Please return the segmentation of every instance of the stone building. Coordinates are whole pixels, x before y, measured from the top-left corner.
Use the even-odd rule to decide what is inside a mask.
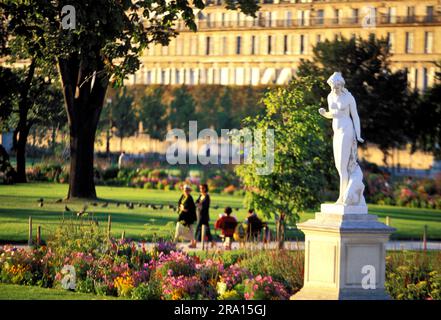
[[[221,0],[208,0],[207,9],[197,15],[198,33],[190,31],[179,24],[180,35],[167,46],[154,45],[144,53],[142,66],[136,74],[129,77],[127,84],[213,84],[236,85],[285,84],[295,72],[300,60],[312,57],[312,47],[318,42],[339,37],[348,38],[358,36],[365,38],[372,34],[379,38],[384,37],[388,39],[393,53],[392,62],[392,69],[407,69],[410,86],[416,88],[423,89],[433,84],[436,68],[433,62],[441,60],[441,0],[392,0],[388,1],[332,0],[259,0],[261,8],[256,19],[249,17],[235,11],[226,10]]]

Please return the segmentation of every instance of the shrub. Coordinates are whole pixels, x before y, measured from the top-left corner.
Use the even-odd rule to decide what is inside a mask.
[[[155,279],[146,283],[142,283],[136,287],[132,290],[132,299],[137,300],[159,300],[161,299],[162,291],[161,285],[159,281]]]
[[[253,279],[249,279],[245,280],[245,285],[244,296],[246,300],[287,300],[290,296],[281,283],[276,282],[269,276],[263,276],[258,275]]]

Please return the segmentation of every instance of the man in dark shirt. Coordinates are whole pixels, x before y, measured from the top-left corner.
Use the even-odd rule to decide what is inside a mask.
[[[247,225],[247,234],[248,240],[254,240],[258,238],[260,234],[263,227],[263,223],[261,219],[255,214],[254,209],[249,209],[246,221]]]

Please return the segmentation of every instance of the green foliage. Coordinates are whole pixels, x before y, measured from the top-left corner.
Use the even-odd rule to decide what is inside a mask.
[[[131,295],[132,293],[132,299],[137,300],[160,300],[161,298],[162,292],[161,283],[155,279],[149,279],[151,280],[147,283],[142,283],[138,286],[133,289]]]
[[[127,93],[127,89],[124,87],[116,96],[115,100],[111,102],[110,109],[112,122],[112,126],[116,129],[116,136],[122,140],[123,138],[128,137],[134,134],[138,128],[137,123],[134,106],[133,104],[134,100],[133,96]]]
[[[149,134],[151,138],[158,139],[164,139],[166,132],[167,127],[166,108],[165,104],[162,101],[163,89],[158,87],[158,88],[152,90],[142,97],[140,102],[139,117],[140,121],[142,121],[144,130]]]
[[[91,253],[102,250],[106,247],[107,243],[106,236],[104,230],[98,227],[91,217],[88,216],[84,218],[81,217],[77,218],[66,218],[59,225],[48,241],[48,245],[58,254],[62,256],[67,256],[75,252]]]
[[[273,172],[267,175],[259,175],[257,171],[262,165],[255,162],[238,166],[237,171],[247,189],[247,205],[268,216],[277,213],[283,213],[293,221],[298,220],[298,213],[316,207],[320,202],[320,195],[326,185],[326,177],[332,169],[331,140],[327,135],[326,124],[317,111],[324,102],[316,99],[314,93],[323,88],[323,83],[311,77],[293,79],[286,88],[278,88],[268,92],[263,100],[266,107],[266,112],[264,116],[245,119],[244,125],[250,128],[261,130],[273,129],[275,134],[274,149],[274,165]]]
[[[240,263],[241,266],[247,269],[255,276],[262,274],[270,276],[276,281],[283,283],[290,291],[297,292],[303,285],[303,273],[302,273],[304,262],[304,255],[302,251],[292,251],[292,252],[282,250],[278,251],[273,251],[259,252],[252,254],[250,254],[244,259]],[[292,271],[296,269],[296,273]]]
[[[402,300],[437,300],[441,299],[441,267],[439,257],[432,258],[430,253],[425,252],[419,253],[399,252],[401,253],[394,253],[387,257],[386,270],[386,280],[385,287],[393,299]]]
[[[170,108],[170,112],[169,118],[172,128],[182,129],[188,134],[189,120],[196,120],[195,107],[195,102],[192,96],[188,91],[184,85],[174,90],[173,94],[175,99],[171,103]]]
[[[441,117],[441,84],[435,84],[433,87],[428,89],[421,97],[418,108],[414,115],[415,119],[415,124],[413,140],[413,144],[414,148],[423,149],[421,150],[432,152],[437,160],[441,160],[441,123],[439,120]]]
[[[387,40],[371,37],[366,40],[361,38],[355,39],[337,39],[333,41],[326,40],[317,44],[313,49],[314,55],[312,61],[302,60],[298,72],[298,76],[312,75],[316,77],[320,77],[325,80],[336,71],[341,72],[346,82],[346,86],[356,99],[361,122],[362,134],[366,141],[377,144],[385,153],[388,148],[401,146],[408,142],[413,133],[409,128],[412,124],[414,114],[413,110],[417,95],[409,91],[406,74],[402,71],[392,72],[390,68],[390,59],[391,55]],[[319,94],[320,97],[327,96],[327,88]]]

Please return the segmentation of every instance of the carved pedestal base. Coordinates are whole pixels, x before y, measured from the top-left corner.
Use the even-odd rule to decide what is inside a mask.
[[[385,276],[385,245],[394,229],[378,221],[376,216],[360,213],[363,209],[357,210],[356,214],[350,214],[343,209],[335,213],[329,213],[330,205],[325,208],[328,213],[316,213],[315,218],[297,226],[305,233],[305,260],[304,287],[290,299],[297,300],[347,300],[370,299],[381,300],[389,298],[384,288]]]

